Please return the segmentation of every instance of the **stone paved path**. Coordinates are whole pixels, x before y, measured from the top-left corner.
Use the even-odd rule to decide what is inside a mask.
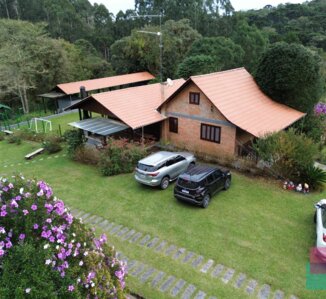
[[[209,275],[211,278],[220,280],[225,287],[237,289],[243,292],[244,296],[255,297],[259,299],[266,299],[270,298],[281,299],[285,298],[298,299],[295,295],[288,296],[281,290],[273,290],[271,286],[267,284],[262,284],[256,280],[248,277],[243,273],[237,273],[235,269],[230,268],[211,259],[206,259],[203,255],[190,251],[185,248],[180,248],[174,244],[170,244],[165,240],[160,240],[159,237],[150,235],[122,225],[89,213],[75,209],[71,211],[76,218],[81,218],[83,222],[93,225],[106,231],[122,240],[130,243],[134,246],[139,246],[156,254],[164,255],[174,261],[177,265],[185,264],[201,275]],[[218,294],[208,294],[204,291],[199,289],[195,284],[188,282],[181,278],[154,268],[139,261],[131,260],[119,253],[119,258],[127,261],[129,274],[138,279],[140,283],[145,283],[159,292],[168,294],[172,297],[184,299],[215,299],[219,298]]]

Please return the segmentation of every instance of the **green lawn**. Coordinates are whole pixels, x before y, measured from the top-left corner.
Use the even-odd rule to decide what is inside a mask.
[[[54,131],[58,130],[60,124],[61,128],[63,134],[66,130],[72,129],[72,127],[67,124],[69,123],[79,121],[79,116],[78,112],[74,112],[69,114],[59,115],[57,117],[49,119],[52,123],[52,127]]]
[[[289,294],[294,294],[301,298],[326,298],[326,291],[305,291],[305,268],[309,258],[309,249],[314,245],[315,231],[313,220],[313,204],[321,198],[326,198],[326,194],[315,194],[303,195],[285,191],[279,185],[260,179],[256,179],[233,173],[233,181],[230,189],[215,196],[207,209],[198,208],[176,202],[173,197],[173,185],[164,191],[143,186],[136,183],[132,174],[121,175],[113,177],[102,177],[95,168],[75,163],[64,157],[48,159],[25,165],[23,156],[33,148],[33,144],[12,145],[2,141],[0,145],[0,175],[10,175],[14,172],[20,171],[27,177],[35,177],[45,180],[53,186],[55,194],[71,206],[90,212],[137,230],[160,238],[178,246],[183,247],[235,269],[238,273],[242,272],[262,283],[270,284],[273,290],[280,289]],[[245,293],[193,270],[190,266],[179,263],[177,268],[175,261],[139,247],[135,247],[112,236],[112,241],[116,247],[130,257],[135,258],[194,284],[210,294],[218,293],[220,298],[243,298]],[[148,298],[163,298],[148,287],[139,285],[135,279],[130,278],[130,283],[133,288]],[[3,168],[10,161],[23,164]]]

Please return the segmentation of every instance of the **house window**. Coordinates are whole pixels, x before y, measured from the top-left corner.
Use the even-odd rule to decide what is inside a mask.
[[[178,133],[178,119],[179,118],[171,117],[169,119],[169,131],[174,133]]]
[[[206,124],[201,124],[201,139],[204,140],[213,142],[218,143],[220,143],[221,129],[220,127]]]
[[[194,92],[190,92],[189,95],[189,103],[192,104],[199,105],[200,101],[200,93]]]

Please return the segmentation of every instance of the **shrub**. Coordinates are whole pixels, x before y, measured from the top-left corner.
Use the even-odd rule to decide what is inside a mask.
[[[69,130],[65,132],[64,137],[67,143],[67,151],[69,156],[73,158],[76,150],[77,148],[82,146],[84,143],[84,136],[82,130]]]
[[[310,188],[315,189],[321,189],[323,188],[323,184],[326,183],[326,172],[319,168],[312,166],[308,166],[310,167],[305,168],[301,171],[300,178],[302,182],[305,182],[309,184]]]
[[[42,142],[45,140],[46,134],[42,133],[37,133],[27,128],[23,128],[23,129],[16,130],[14,134],[18,137],[24,140],[27,140],[37,142]]]
[[[3,141],[5,138],[5,133],[4,133],[0,131],[0,141]]]
[[[74,156],[74,160],[79,162],[91,165],[98,165],[98,164],[100,160],[100,151],[94,148],[88,147],[78,147],[75,151]]]
[[[55,198],[51,188],[44,181],[26,180],[22,177],[17,176],[11,179],[1,178],[0,183],[1,202],[0,215],[0,298],[25,298],[26,294],[30,293],[31,298],[124,298],[125,282],[125,276],[126,272],[125,265],[117,260],[113,251],[106,243],[106,236],[102,235],[99,239],[95,237],[94,233],[78,220],[74,219],[61,200]]]
[[[138,144],[130,142],[125,139],[116,140],[110,139],[107,146],[105,150],[101,155],[99,163],[99,168],[101,173],[105,176],[116,175],[116,174],[132,172],[138,160],[144,157],[147,153],[146,149]]]
[[[300,174],[303,169],[306,169],[313,164],[318,152],[318,149],[311,139],[302,134],[297,134],[293,128],[289,130],[269,135],[266,138],[258,139],[254,146],[260,158],[261,159],[271,164],[271,169],[276,175],[296,181],[300,178]]]
[[[50,153],[49,154],[58,152],[62,150],[61,142],[62,140],[60,137],[56,136],[48,136],[43,143],[43,146],[46,152]]]
[[[326,147],[325,147],[321,150],[319,159],[322,164],[326,164]]]
[[[18,145],[20,145],[22,141],[20,137],[14,134],[12,135],[10,135],[7,139],[8,143],[12,144],[14,143]]]

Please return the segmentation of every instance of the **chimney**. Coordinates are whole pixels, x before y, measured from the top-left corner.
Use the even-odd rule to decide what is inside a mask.
[[[88,92],[87,94],[86,90],[84,86],[80,86],[80,95],[81,99],[83,99],[87,97],[88,96]]]

